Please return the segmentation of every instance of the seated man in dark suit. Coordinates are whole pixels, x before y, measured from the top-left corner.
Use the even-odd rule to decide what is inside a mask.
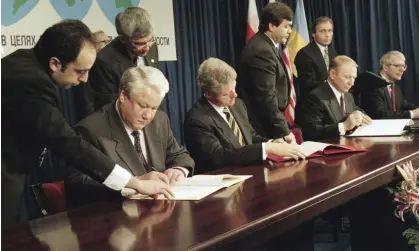
[[[269,153],[296,158],[304,158],[299,145],[285,143],[282,138],[269,143],[267,138],[262,137],[255,132],[249,122],[246,108],[242,100],[238,99],[235,91],[237,74],[233,68],[223,61],[215,58],[210,58],[202,63],[198,72],[198,84],[202,91],[203,95],[193,106],[188,112],[185,121],[185,127],[184,132],[186,144],[194,159],[197,163],[196,172],[201,173],[227,166],[236,166],[254,164],[261,164]]]
[[[404,97],[400,87],[395,84],[396,81],[400,81],[404,72],[407,68],[405,61],[405,57],[400,51],[390,51],[383,55],[380,61],[380,75],[390,83],[388,86],[381,87],[372,91],[361,93],[362,97],[362,108],[374,119],[401,119],[406,118],[419,119],[419,106],[409,103]]]
[[[299,100],[304,100],[310,92],[325,81],[328,77],[328,70],[330,63],[337,54],[335,50],[330,45],[333,39],[333,21],[329,17],[323,16],[316,19],[312,25],[311,30],[313,41],[298,51],[295,60],[295,64],[298,75],[297,83],[299,91]]]
[[[146,66],[129,68],[121,77],[119,97],[117,101],[103,107],[83,120],[75,126],[75,130],[102,152],[139,179],[151,180],[156,179],[172,184],[193,172],[194,161],[183,147],[179,145],[173,135],[167,115],[163,112],[157,109],[169,88],[168,81],[158,69]],[[113,193],[88,176],[75,171],[66,182],[66,191],[70,205],[74,206],[100,200],[109,200],[113,198],[121,198],[121,193]]]
[[[355,61],[346,56],[337,56],[331,62],[329,68],[329,75],[328,80],[313,90],[303,102],[301,112],[297,114],[297,122],[301,125],[304,138],[308,140],[320,140],[339,137],[339,135],[345,135],[345,133],[352,130],[356,127],[361,125],[370,123],[371,119],[358,108],[355,103],[351,93],[348,92],[353,85],[357,74],[357,65]]]

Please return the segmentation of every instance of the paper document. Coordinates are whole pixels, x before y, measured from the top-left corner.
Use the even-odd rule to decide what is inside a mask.
[[[235,184],[245,180],[253,176],[251,175],[233,175],[225,174],[223,175],[196,175],[192,177],[188,178],[184,178],[172,186],[173,191],[175,195],[174,200],[199,200],[223,188],[229,187]],[[134,195],[129,197],[131,199],[151,199],[151,196],[138,195]],[[163,195],[159,195],[157,199],[161,200],[165,199]]]
[[[382,120],[372,120],[371,124],[358,127],[354,132],[349,135],[345,135],[348,137],[374,136],[397,136],[401,135],[405,132],[404,130],[405,126],[406,126],[413,122],[411,119],[384,119]]]

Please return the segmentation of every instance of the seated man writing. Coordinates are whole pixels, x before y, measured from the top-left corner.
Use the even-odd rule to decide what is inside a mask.
[[[123,75],[120,82],[119,96],[117,101],[103,107],[77,124],[75,130],[96,147],[139,179],[156,179],[172,184],[193,172],[194,161],[183,147],[179,145],[173,135],[167,115],[158,108],[169,88],[168,81],[158,69],[146,66],[128,68]],[[99,200],[109,200],[113,198],[121,198],[121,194],[113,192],[86,175],[74,170],[65,184],[68,201],[71,206],[77,206]]]
[[[268,153],[295,158],[305,158],[299,145],[284,143],[284,139],[278,139],[268,142],[268,139],[262,137],[255,132],[249,122],[246,108],[242,100],[238,98],[235,90],[237,74],[234,69],[222,60],[214,58],[209,58],[200,65],[198,72],[198,84],[202,91],[203,95],[193,106],[187,113],[184,125],[184,134],[187,147],[197,164],[196,173],[202,173],[228,166],[236,166],[254,164],[260,164],[265,160]]]
[[[329,66],[329,75],[327,80],[312,91],[303,102],[301,111],[297,115],[297,123],[301,125],[304,139],[309,140],[320,140],[339,137],[339,135],[343,135],[357,127],[371,122],[371,118],[356,106],[352,94],[347,91],[353,86],[354,81],[357,76],[357,65],[355,61],[346,56],[337,56],[331,62]]]

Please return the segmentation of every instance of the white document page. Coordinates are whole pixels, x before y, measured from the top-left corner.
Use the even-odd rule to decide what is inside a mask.
[[[351,135],[345,135],[351,137],[370,136],[393,136],[402,135],[404,132],[404,127],[409,124],[413,120],[409,119],[384,119],[382,120],[372,120],[371,124],[358,127]]]
[[[196,175],[192,177],[183,179],[178,182],[171,187],[175,195],[174,200],[199,200],[223,188],[229,187],[235,184],[245,180],[253,176],[251,175],[233,175],[226,174],[222,175]],[[130,199],[153,199],[149,196],[141,195],[141,194],[129,196]],[[162,194],[157,197],[158,200],[165,200],[165,198]]]

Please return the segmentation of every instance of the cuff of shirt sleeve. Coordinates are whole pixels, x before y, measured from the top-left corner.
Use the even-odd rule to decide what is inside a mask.
[[[266,160],[267,156],[266,150],[265,147],[265,142],[263,142],[262,145],[262,159],[265,160]]]
[[[339,123],[338,126],[339,132],[341,136],[344,135],[345,135],[346,131],[345,133],[343,122]]]
[[[182,171],[185,175],[185,177],[188,177],[189,171],[187,168],[181,167],[173,167],[174,169],[178,169]]]
[[[123,189],[129,181],[131,179],[132,175],[125,169],[118,165],[115,165],[114,169],[112,171],[108,177],[107,177],[103,183],[106,186],[114,190],[118,191]]]
[[[413,111],[412,110],[408,111],[410,112],[410,118],[413,118]]]

